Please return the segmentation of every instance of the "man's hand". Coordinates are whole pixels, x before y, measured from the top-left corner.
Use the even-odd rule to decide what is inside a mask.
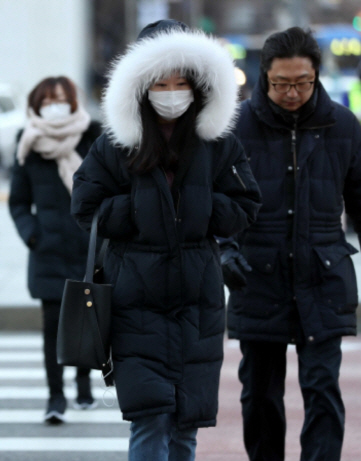
[[[221,260],[223,276],[225,285],[231,290],[239,290],[247,284],[246,278],[245,274],[252,271],[252,269],[246,260],[240,252],[239,252],[237,243],[235,242],[221,250]]]

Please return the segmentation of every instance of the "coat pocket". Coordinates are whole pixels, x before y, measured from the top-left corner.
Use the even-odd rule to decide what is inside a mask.
[[[254,317],[262,317],[272,316],[274,310],[278,310],[284,299],[285,290],[284,283],[284,277],[281,265],[279,250],[275,248],[261,248],[247,247],[242,250],[245,257],[252,268],[251,272],[247,273],[247,284],[239,294],[242,299],[239,305],[242,312],[247,312]]]
[[[321,303],[330,307],[334,306],[338,313],[347,313],[352,312],[356,309],[358,302],[358,298],[356,276],[354,267],[351,256],[359,251],[347,242],[339,242],[335,244],[324,246],[315,246],[313,250],[316,256],[315,260],[313,285],[316,287],[316,295]]]

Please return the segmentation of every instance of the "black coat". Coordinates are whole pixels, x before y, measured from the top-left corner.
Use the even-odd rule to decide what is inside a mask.
[[[82,228],[89,229],[94,210],[100,205],[99,235],[111,238],[105,264],[105,280],[113,286],[112,349],[115,366],[115,378],[119,402],[125,420],[147,415],[176,412],[179,428],[215,426],[219,377],[223,354],[224,316],[224,295],[218,250],[213,235],[229,236],[245,228],[254,221],[259,207],[260,195],[239,142],[232,135],[218,142],[197,141],[192,150],[192,158],[174,203],[164,172],[159,168],[142,175],[130,175],[125,164],[127,149],[112,146],[105,134],[98,139],[75,176],[72,200],[72,212]],[[234,174],[233,165],[237,168],[239,176]]]
[[[230,337],[239,339],[296,342],[305,336],[309,342],[322,340],[335,336],[356,334],[356,319],[355,312],[358,302],[355,272],[350,255],[358,251],[345,241],[341,223],[341,216],[344,202],[347,212],[353,220],[357,231],[361,232],[361,128],[359,122],[349,110],[331,100],[320,84],[314,112],[297,126],[289,126],[278,118],[271,109],[264,92],[257,86],[250,100],[243,102],[236,131],[249,158],[251,168],[262,192],[263,204],[256,223],[239,238],[242,252],[254,270],[247,275],[248,286],[242,290],[232,292],[229,301],[228,325]],[[296,169],[293,160],[293,153],[296,157]]]
[[[70,214],[70,195],[59,176],[55,160],[44,160],[37,152],[30,152],[22,167],[16,160],[13,168],[12,175],[9,202],[10,212],[16,227],[23,241],[30,249],[28,269],[28,285],[31,297],[46,300],[60,301],[62,296],[65,278],[80,280],[84,277],[87,248],[89,237],[87,233],[80,229]],[[75,149],[84,158],[94,141],[101,133],[100,123],[92,122]]]

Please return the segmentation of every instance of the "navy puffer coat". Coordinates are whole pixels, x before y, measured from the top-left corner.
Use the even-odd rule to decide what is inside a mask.
[[[78,227],[70,212],[70,195],[59,176],[56,161],[43,159],[40,154],[31,151],[22,167],[16,160],[13,168],[9,200],[10,212],[21,238],[29,248],[28,285],[31,296],[42,300],[61,301],[65,280],[69,278],[77,280],[82,280],[84,276],[89,235]],[[85,157],[93,142],[101,133],[100,123],[94,121],[84,133],[76,149],[81,157]],[[34,244],[29,243],[33,240]]]
[[[138,416],[166,412],[177,412],[179,427],[198,426],[211,426],[215,424],[219,375],[223,355],[222,348],[224,329],[224,296],[218,250],[213,235],[229,236],[246,227],[255,219],[260,197],[241,146],[233,136],[218,142],[198,142],[194,149],[192,161],[181,187],[178,206],[176,211],[166,177],[160,168],[141,176],[130,176],[125,165],[127,152],[110,144],[104,134],[96,142],[75,177],[72,201],[72,210],[80,225],[88,229],[95,209],[100,205],[99,235],[111,239],[105,265],[105,277],[113,286],[112,344],[117,391],[124,418],[132,419]],[[232,165],[237,167],[239,177],[233,174]],[[240,176],[245,187],[240,185]]]
[[[104,104],[109,133],[98,139],[75,176],[72,200],[72,212],[82,228],[89,229],[94,211],[100,206],[98,229],[100,236],[110,239],[105,265],[105,280],[113,285],[112,306],[112,349],[118,398],[124,419],[174,412],[179,428],[214,426],[216,422],[220,369],[222,364],[225,317],[223,282],[217,245],[213,236],[229,236],[243,230],[255,220],[260,204],[260,194],[239,141],[232,135],[225,136],[224,130],[229,124],[237,105],[233,65],[226,51],[205,35],[174,31],[140,41],[115,65]],[[189,163],[174,200],[164,172],[160,166],[145,174],[130,174],[127,165],[127,156],[140,143],[139,97],[133,96],[147,90],[151,83],[175,70],[192,70],[198,84],[206,83],[207,103],[198,116],[196,137],[188,152]]]
[[[348,109],[330,100],[320,83],[317,90],[317,101],[312,115],[298,125],[288,126],[277,118],[271,109],[264,92],[257,86],[251,99],[242,103],[239,122],[236,131],[244,146],[253,172],[263,194],[263,204],[256,223],[239,238],[242,252],[253,269],[247,276],[248,285],[241,291],[232,292],[229,302],[228,326],[230,337],[239,339],[296,342],[304,338],[310,342],[323,340],[335,336],[356,334],[356,319],[355,312],[358,302],[355,272],[351,257],[357,250],[346,242],[341,223],[341,216],[344,206],[354,222],[357,232],[361,232],[361,130],[359,122]]]

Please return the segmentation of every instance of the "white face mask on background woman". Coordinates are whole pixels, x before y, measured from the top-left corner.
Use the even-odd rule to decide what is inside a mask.
[[[49,121],[59,120],[68,116],[71,114],[71,105],[68,103],[51,103],[40,108],[39,112],[42,118],[43,118]]]
[[[154,91],[148,90],[148,96],[149,100],[155,110],[163,119],[168,120],[173,120],[181,116],[188,109],[190,105],[194,100],[193,91],[191,90],[162,91]]]

